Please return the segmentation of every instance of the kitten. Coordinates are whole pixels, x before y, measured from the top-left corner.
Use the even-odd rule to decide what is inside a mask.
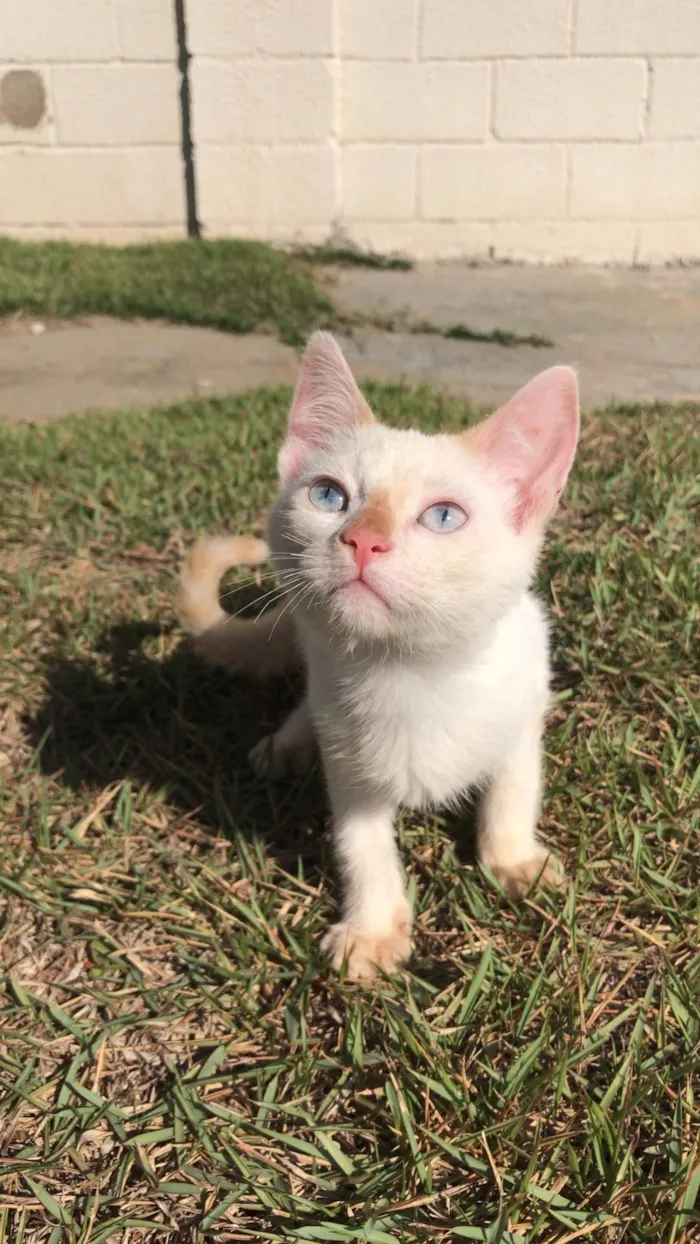
[[[394,818],[399,805],[413,809],[455,804],[474,788],[482,791],[478,836],[479,858],[512,897],[522,896],[535,880],[561,884],[559,864],[535,835],[540,801],[541,738],[548,701],[549,666],[547,625],[542,606],[528,591],[545,530],[571,469],[579,431],[576,373],[562,365],[542,372],[492,417],[459,435],[430,435],[385,427],[375,419],[332,335],[317,331],[308,344],[278,461],[279,493],[269,519],[269,547],[285,599],[255,622],[232,619],[218,605],[217,584],[225,569],[234,563],[255,564],[268,557],[265,543],[248,538],[216,537],[201,541],[188,558],[182,576],[178,607],[203,656],[228,668],[275,676],[301,659],[307,670],[307,695],[275,734],[252,750],[253,764],[278,774],[310,762],[318,739],[332,810],[335,848],[344,880],[342,920],[330,928],[322,943],[335,965],[357,978],[393,969],[410,954],[411,915],[394,836]]]

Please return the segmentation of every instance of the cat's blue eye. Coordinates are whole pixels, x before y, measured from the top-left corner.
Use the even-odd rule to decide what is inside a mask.
[[[346,510],[348,503],[348,495],[341,485],[330,479],[324,478],[316,481],[309,489],[309,497],[313,505],[320,510],[328,512],[338,513]]]
[[[430,531],[439,534],[450,533],[459,529],[467,522],[467,515],[461,507],[453,503],[437,503],[427,508],[418,518],[418,523]]]

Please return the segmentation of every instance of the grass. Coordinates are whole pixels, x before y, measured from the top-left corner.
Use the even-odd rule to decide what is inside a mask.
[[[411,260],[405,256],[396,254],[387,255],[350,246],[310,245],[297,248],[296,253],[302,257],[322,266],[333,266],[360,267],[379,270],[410,271],[414,266]]]
[[[496,328],[485,333],[460,323],[445,329],[426,321],[414,321],[406,315],[343,314],[319,284],[318,267],[336,265],[405,270],[412,266],[409,260],[346,248],[306,247],[289,254],[262,243],[233,239],[172,241],[117,247],[56,241],[30,243],[0,236],[0,319],[13,315],[67,319],[103,315],[126,319],[147,318],[208,327],[239,334],[273,330],[286,344],[301,346],[313,328],[334,328],[352,333],[355,327],[370,325],[384,331],[410,331],[509,347],[522,345],[551,346],[549,338]]]
[[[507,348],[511,348],[522,345],[528,345],[534,348],[552,348],[555,344],[550,338],[539,334],[520,334],[507,330],[496,328],[487,332],[473,329],[462,323],[458,323],[442,331],[442,335],[449,339],[493,343]]]
[[[446,326],[438,325],[426,320],[416,320],[406,313],[393,315],[380,312],[364,317],[358,317],[357,324],[369,323],[381,330],[391,332],[403,331],[418,335],[439,335],[446,339],[497,345],[506,348],[529,346],[533,348],[552,348],[555,343],[548,337],[538,334],[521,334],[499,328],[484,330],[475,329],[461,322]]]
[[[0,237],[0,317],[15,314],[60,318],[105,315],[127,318],[161,318],[177,323],[203,325],[235,333],[274,330],[284,342],[299,346],[314,327],[328,327],[336,320],[333,306],[317,285],[309,263],[262,243],[233,239],[176,241],[116,247],[53,241],[36,244]]]
[[[537,895],[520,908],[499,900],[469,861],[463,834],[439,818],[405,819],[399,834],[418,903],[416,949],[408,973],[366,989],[339,982],[319,958],[317,944],[335,900],[318,775],[281,787],[258,784],[244,763],[247,746],[281,717],[296,688],[259,688],[202,670],[178,635],[171,613],[174,574],[183,545],[200,529],[257,527],[272,496],[275,452],[289,393],[260,391],[247,397],[0,432],[4,477],[0,585],[6,607],[0,664],[2,970],[0,1238],[20,1244],[245,1240],[559,1244],[581,1239],[612,1244],[687,1244],[700,1238],[700,917],[696,533],[692,519],[700,472],[696,406],[616,409],[586,418],[578,465],[548,549],[539,585],[552,610],[556,698],[547,739],[547,791],[541,829],[565,857],[574,885],[565,899]],[[370,392],[379,412],[389,419],[458,426],[471,416],[457,401],[379,386]]]

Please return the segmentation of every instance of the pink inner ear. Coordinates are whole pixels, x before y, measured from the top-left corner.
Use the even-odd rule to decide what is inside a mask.
[[[303,358],[299,378],[290,411],[287,436],[278,457],[278,473],[283,482],[293,479],[303,468],[305,458],[314,450],[328,445],[343,431],[363,423],[374,422],[374,417],[358,387],[339,346],[331,334],[319,331],[312,335]]]
[[[501,476],[514,490],[513,520],[519,532],[533,519],[545,520],[552,512],[565,485],[575,455],[579,423],[578,387],[575,373],[568,367],[556,366],[538,375],[497,412],[467,434],[468,443],[489,457]]]

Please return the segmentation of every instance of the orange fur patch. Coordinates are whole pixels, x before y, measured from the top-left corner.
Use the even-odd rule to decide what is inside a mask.
[[[392,537],[396,528],[395,508],[392,504],[392,499],[388,491],[384,489],[378,489],[369,496],[366,503],[351,526],[350,531],[370,531],[387,539]]]

